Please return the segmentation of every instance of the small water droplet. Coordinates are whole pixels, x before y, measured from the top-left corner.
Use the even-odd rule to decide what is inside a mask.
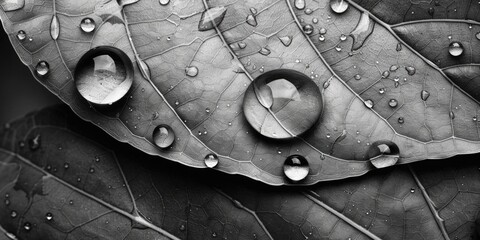
[[[179,230],[181,231],[185,231],[186,230],[186,226],[183,224],[181,225],[180,226]]]
[[[343,34],[341,34],[340,39],[341,41],[345,41],[347,38],[347,36]]]
[[[64,163],[64,168],[67,169],[69,168],[69,163]]]
[[[209,154],[205,156],[204,161],[205,165],[209,168],[214,168],[218,165],[219,161],[218,156],[214,154]]]
[[[49,64],[45,61],[41,61],[39,62],[38,62],[35,68],[37,75],[42,76],[44,76],[48,74],[50,69],[49,68]]]
[[[9,199],[5,199],[4,203],[5,203],[6,206],[9,206],[10,204],[10,200]]]
[[[395,99],[390,99],[388,104],[390,104],[388,105],[392,108],[396,108],[398,105],[398,101]]]
[[[374,103],[373,100],[368,99],[364,101],[364,105],[368,108],[370,109],[374,107]]]
[[[214,7],[207,10],[203,12],[198,25],[198,30],[201,31],[205,31],[213,29],[220,24],[223,20],[227,10],[225,7],[221,6],[217,7]]]
[[[395,72],[398,68],[398,66],[396,65],[392,65],[389,70],[392,72]]]
[[[421,93],[421,98],[424,102],[425,101],[429,98],[430,94],[428,91],[424,90],[422,90]]]
[[[95,169],[94,168],[90,168],[89,171],[89,173],[94,173],[95,171]]]
[[[343,50],[342,49],[340,46],[336,46],[335,49],[338,53],[339,52]]]
[[[90,33],[94,31],[96,27],[95,21],[91,18],[87,18],[89,17],[82,19],[80,25],[81,30],[86,33]]]
[[[398,52],[402,50],[402,44],[401,43],[397,43],[396,47],[396,51]]]
[[[309,35],[313,33],[314,29],[314,27],[310,24],[305,25],[303,26],[303,30],[305,33],[305,34]]]
[[[194,77],[198,75],[198,68],[194,66],[189,66],[185,68],[185,72],[187,76]]]
[[[298,155],[292,155],[287,158],[284,163],[283,170],[286,177],[290,180],[294,182],[297,182],[302,180],[306,178],[310,170],[308,161],[305,157]]]
[[[355,80],[361,80],[362,77],[360,76],[362,75],[356,74],[354,77]]]
[[[477,116],[475,116],[471,119],[476,122],[478,120]]]
[[[251,14],[249,14],[246,18],[247,25],[248,23],[251,26],[256,27],[257,25],[258,24],[255,16]]]
[[[384,89],[386,88],[380,88],[379,91],[380,94],[384,94],[386,90]]]
[[[24,41],[26,38],[26,32],[22,30],[21,30],[19,31],[18,31],[17,35],[17,39],[20,41]]]
[[[416,192],[415,191],[415,188],[411,188],[410,191],[412,193]]]
[[[347,1],[343,0],[330,0],[330,4],[331,10],[335,12],[336,13],[340,14],[345,12],[348,8],[349,7],[349,3]]]
[[[24,226],[24,228],[26,231],[30,231],[31,229],[31,223],[27,222],[25,222],[23,228]]]
[[[12,210],[10,214],[11,219],[12,218],[16,218],[17,216],[17,212],[13,210]]]
[[[166,149],[172,145],[175,139],[175,134],[173,130],[170,126],[161,124],[154,129],[152,137],[154,142],[156,146],[162,149]]]
[[[77,177],[77,182],[81,182],[81,178],[79,177]]]
[[[408,75],[414,75],[416,73],[416,69],[412,66],[406,66],[405,69],[407,71]]]
[[[390,72],[388,71],[384,71],[382,74],[382,78],[388,78],[390,74]]]
[[[452,111],[450,111],[449,115],[452,120],[455,119],[455,113]]]
[[[260,49],[259,52],[261,54],[265,56],[269,55],[271,52],[267,47],[264,47]]]
[[[322,42],[325,41],[325,36],[324,35],[320,35],[318,38],[318,40]]]
[[[294,4],[295,8],[299,10],[303,10],[306,6],[305,0],[295,0]]]
[[[305,12],[306,15],[309,15],[313,13],[313,10],[310,8],[306,8],[304,12]]]
[[[279,38],[283,45],[287,47],[290,46],[291,42],[292,44],[293,37],[291,36],[283,36],[285,37],[281,37]]]
[[[46,214],[46,219],[47,221],[51,221],[53,218],[53,214],[49,212],[49,213]]]
[[[459,42],[451,42],[449,46],[449,50],[450,55],[456,57],[462,55],[464,50],[463,45]]]
[[[39,147],[40,149],[41,143],[41,137],[40,135],[36,135],[35,137],[29,140],[29,142],[30,150],[34,151],[38,149]]]

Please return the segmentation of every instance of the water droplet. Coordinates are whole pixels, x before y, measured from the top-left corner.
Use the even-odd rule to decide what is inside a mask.
[[[305,33],[305,34],[309,35],[313,33],[314,29],[312,25],[308,24],[303,26],[303,30]]]
[[[209,168],[214,168],[218,165],[219,161],[218,156],[214,154],[209,154],[205,156],[204,161],[205,165]]]
[[[425,101],[429,98],[430,94],[428,91],[424,90],[422,90],[421,93],[421,98],[424,102]]]
[[[185,68],[185,72],[187,76],[194,77],[198,75],[198,68],[194,66],[189,66]]]
[[[364,101],[364,105],[368,108],[370,109],[374,107],[374,103],[373,100],[368,99]]]
[[[347,36],[343,34],[340,36],[340,40],[343,41],[345,41],[347,38]]]
[[[5,12],[18,10],[24,7],[25,3],[25,0],[2,0],[4,1],[0,1],[0,8],[2,8]]]
[[[290,180],[294,182],[297,182],[302,180],[306,178],[310,170],[308,161],[305,157],[298,155],[292,155],[287,158],[284,163],[283,170],[286,177]]]
[[[69,163],[64,163],[64,168],[67,169],[69,168]]]
[[[414,193],[415,191],[414,187],[413,189],[412,187],[410,190],[411,193]]]
[[[406,66],[405,69],[407,71],[408,75],[414,75],[416,73],[416,69],[414,67],[410,66]]]
[[[5,199],[4,203],[5,203],[6,206],[9,206],[10,204],[10,200],[9,199]]]
[[[355,80],[361,80],[362,77],[360,76],[362,75],[356,74],[354,77]]]
[[[243,106],[245,117],[252,127],[264,136],[277,139],[282,139],[291,138],[305,132],[315,124],[320,116],[322,107],[322,102],[320,89],[309,77],[302,73],[292,70],[282,69],[278,69],[261,74],[256,78],[247,90],[244,97]],[[287,119],[283,119],[276,118],[276,114],[285,114],[292,115]],[[302,124],[297,123],[302,122]]]
[[[21,30],[19,31],[18,31],[17,35],[17,39],[20,41],[24,41],[26,38],[26,32],[22,30]]]
[[[26,231],[30,231],[31,229],[31,223],[27,222],[25,222],[23,228],[24,226],[24,228]]]
[[[257,25],[258,24],[255,16],[251,14],[249,14],[246,18],[246,20],[247,24],[252,25],[250,26],[256,27]]]
[[[59,36],[60,30],[60,25],[58,19],[56,15],[54,15],[51,21],[50,30],[50,34],[53,40],[57,40]]]
[[[320,42],[321,40],[321,42],[325,41],[325,36],[324,35],[320,35],[318,38]]]
[[[382,78],[388,78],[390,74],[390,72],[388,71],[384,71],[382,74]]]
[[[348,8],[349,7],[349,3],[347,1],[343,0],[330,0],[330,4],[331,10],[335,12],[336,13],[340,14],[345,12]]]
[[[378,141],[371,144],[365,156],[367,161],[368,160],[377,168],[383,168],[392,166],[396,164],[399,159],[399,154],[400,152],[398,146],[394,143],[390,141]]]
[[[283,36],[285,37],[281,37],[279,38],[283,45],[287,47],[290,46],[291,42],[292,44],[293,37],[291,36]]]
[[[160,5],[165,6],[169,4],[170,0],[159,0]]]
[[[327,29],[322,27],[322,28],[319,29],[319,34],[324,35],[327,33]]]
[[[432,16],[433,16],[435,11],[433,7],[430,7],[428,10],[428,14]]]
[[[480,40],[480,32],[477,32],[475,36],[476,36],[477,40]]]
[[[39,147],[40,149],[41,143],[41,137],[40,135],[36,135],[35,137],[29,140],[29,142],[30,150],[34,151],[38,149]]]
[[[226,13],[226,8],[222,6],[218,7],[211,8],[203,12],[198,25],[198,30],[201,31],[205,31],[213,29],[220,24],[223,20]]]
[[[110,105],[116,102],[125,96],[131,87],[133,80],[133,64],[127,55],[119,49],[107,46],[102,46],[90,50],[82,56],[77,65],[75,71],[74,76],[76,87],[80,94],[89,102],[100,105]]]
[[[83,32],[89,33],[94,31],[96,27],[95,21],[91,18],[85,18],[81,20],[80,27]]]
[[[49,212],[49,213],[46,214],[46,219],[47,221],[51,221],[53,218],[53,214]]]
[[[247,44],[243,42],[239,42],[238,45],[240,49],[244,49],[247,45]]]
[[[81,182],[81,178],[79,177],[77,177],[77,182]]]
[[[137,64],[138,68],[139,68],[142,75],[145,79],[149,80],[151,76],[151,73],[149,67],[143,60],[139,59],[138,58]],[[146,91],[144,90],[146,89],[142,88],[142,92]]]
[[[397,43],[396,48],[396,50],[397,52],[402,50],[402,44],[401,43]]]
[[[306,15],[309,15],[313,13],[313,10],[310,8],[306,8],[308,9],[304,9],[306,10],[304,11]]]
[[[462,55],[464,50],[463,45],[459,42],[451,42],[449,46],[449,50],[450,55],[456,57]]]
[[[266,56],[270,54],[271,52],[268,48],[264,47],[260,49],[259,52],[261,54]]]
[[[294,3],[295,8],[299,10],[303,10],[306,6],[305,0],[295,0]]]
[[[95,171],[95,169],[94,168],[90,168],[89,171],[89,173],[94,173]]]
[[[183,224],[182,224],[179,229],[181,231],[185,231],[186,230],[186,226]]]
[[[396,65],[392,65],[389,70],[392,72],[396,72],[394,71],[398,70],[398,66]]]
[[[10,214],[11,219],[12,218],[16,218],[17,216],[17,212],[13,210],[12,210]]]
[[[318,18],[313,18],[312,21],[312,23],[317,24],[318,22]]]
[[[216,238],[217,237],[217,233],[215,232],[212,233],[212,238]]]
[[[339,46],[336,46],[335,49],[338,53],[339,52],[343,49]]]
[[[452,111],[450,111],[449,115],[452,120],[455,119],[455,113]]]
[[[37,75],[42,77],[48,74],[50,69],[49,68],[49,64],[45,61],[42,61],[38,62],[35,68]]]
[[[162,149],[166,149],[172,145],[175,139],[175,134],[173,130],[170,126],[161,124],[154,129],[152,137],[154,142],[156,146]]]
[[[379,91],[380,94],[384,94],[385,92],[385,88],[380,88]]]
[[[395,99],[390,99],[388,104],[390,104],[388,105],[392,108],[396,108],[398,105],[398,101]]]

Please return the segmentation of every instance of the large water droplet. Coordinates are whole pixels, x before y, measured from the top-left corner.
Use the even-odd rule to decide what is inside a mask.
[[[375,22],[371,20],[368,13],[364,12],[361,16],[358,23],[354,30],[350,33],[350,37],[351,35],[353,39],[352,51],[354,51],[360,49],[363,45],[366,39],[370,36],[373,31]]]
[[[24,41],[26,38],[26,32],[22,30],[19,30],[17,34],[17,39],[20,41]]]
[[[175,135],[171,127],[163,124],[158,126],[154,129],[152,137],[154,142],[157,147],[164,149],[170,147],[173,143],[175,139]]]
[[[430,94],[428,91],[424,90],[422,90],[421,93],[421,98],[424,102],[425,101],[429,98]]]
[[[49,221],[53,220],[53,214],[49,212],[46,214],[46,220]]]
[[[170,0],[159,0],[160,5],[164,6],[169,4]]]
[[[295,0],[294,3],[295,8],[299,10],[303,10],[306,6],[305,0]]]
[[[41,135],[36,135],[35,137],[29,140],[29,145],[31,150],[34,151],[38,149],[39,147],[40,149],[41,141]]]
[[[60,25],[58,19],[56,15],[54,15],[51,22],[50,31],[51,36],[53,40],[57,40],[59,36],[60,30]]]
[[[294,182],[297,182],[302,180],[306,178],[310,170],[308,161],[305,157],[298,155],[292,155],[287,158],[284,163],[283,170],[286,177],[290,180]]]
[[[368,99],[364,101],[364,105],[368,108],[370,109],[374,107],[374,103],[373,100],[369,99]]]
[[[80,27],[83,32],[89,33],[94,31],[96,27],[95,21],[91,18],[85,18],[81,20]]]
[[[219,161],[218,156],[214,154],[209,154],[205,156],[204,161],[205,165],[209,168],[214,168],[218,165]]]
[[[257,26],[257,21],[255,16],[251,14],[249,14],[246,18],[247,25],[248,24],[252,26],[255,27]]]
[[[198,71],[199,72],[197,67],[193,66],[189,66],[185,68],[185,72],[187,76],[194,77],[198,75]]]
[[[18,10],[19,9],[23,8],[25,4],[25,0],[3,0],[1,1],[0,2],[0,6],[5,12]]]
[[[368,160],[377,168],[383,168],[391,166],[396,164],[399,159],[400,150],[396,144],[390,141],[377,141],[370,145],[366,155],[366,160]]]
[[[448,48],[450,55],[456,57],[462,55],[464,50],[463,45],[459,42],[452,42],[451,44],[450,42],[449,49]]]
[[[49,65],[46,61],[41,61],[39,62],[38,62],[35,68],[36,72],[37,75],[41,77],[42,77],[48,74],[50,70]]]
[[[388,105],[392,108],[396,108],[398,105],[398,101],[395,99],[390,99],[388,104],[390,104]]]
[[[100,105],[111,105],[124,97],[131,88],[133,80],[133,64],[127,55],[119,49],[108,46],[102,46],[90,50],[82,56],[77,65],[75,71],[74,76],[76,87],[80,94],[89,102]]]
[[[281,37],[279,38],[283,45],[287,47],[290,46],[291,42],[292,42],[293,38],[292,36],[283,36],[285,37]]]
[[[213,29],[220,24],[223,20],[227,10],[225,7],[222,6],[218,7],[211,8],[206,11],[204,11],[200,19],[198,26],[198,30],[201,31],[205,31]]]
[[[407,71],[408,75],[414,75],[416,73],[416,69],[414,67],[410,66],[406,66],[405,69]]]
[[[343,0],[330,0],[330,6],[333,12],[334,11],[336,13],[343,13],[348,9],[349,5],[349,3],[347,1]]]
[[[26,231],[30,231],[31,229],[31,223],[27,222],[25,222],[23,226]]]
[[[247,90],[244,97],[243,107],[245,116],[252,127],[264,136],[279,139],[291,138],[305,132],[315,124],[320,116],[323,104],[320,91],[317,85],[307,76],[302,73],[293,70],[281,69],[267,72],[257,77]]]
[[[310,24],[305,25],[303,27],[303,31],[308,35],[312,34],[314,30],[313,26]]]

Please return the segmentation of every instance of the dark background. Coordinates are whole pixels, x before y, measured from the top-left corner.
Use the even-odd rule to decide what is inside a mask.
[[[22,117],[27,113],[60,102],[57,98],[44,87],[34,79],[29,69],[21,62],[10,43],[8,36],[1,26],[0,33],[0,84],[0,124],[4,124],[18,118]]]

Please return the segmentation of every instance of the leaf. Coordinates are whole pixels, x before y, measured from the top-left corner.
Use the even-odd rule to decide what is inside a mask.
[[[397,10],[396,1],[381,1],[375,6],[369,1],[340,1],[342,5],[349,4],[344,13],[333,13],[327,1],[314,2],[274,1],[249,2],[241,1],[90,1],[80,3],[60,0],[37,5],[28,1],[20,7],[4,8],[0,15],[5,29],[21,60],[29,67],[40,82],[70,106],[79,116],[96,124],[119,141],[128,143],[144,152],[197,168],[207,168],[203,160],[209,153],[219,157],[218,171],[243,175],[273,185],[291,184],[283,174],[283,163],[287,157],[296,154],[304,156],[309,162],[310,172],[306,179],[296,184],[302,185],[362,175],[375,168],[365,157],[371,145],[379,141],[392,141],[399,147],[400,164],[478,152],[480,141],[473,118],[479,103],[458,80],[450,80],[444,72],[418,52],[398,36],[393,25],[408,20],[390,13]],[[321,93],[323,107],[320,119],[315,123],[310,120],[307,101],[299,107],[292,107],[295,101],[286,101],[284,111],[271,111],[266,129],[251,127],[243,112],[243,97],[251,82],[263,73],[280,68],[288,72],[294,70],[312,79]],[[104,45],[120,49],[131,61],[118,61],[120,75],[133,63],[133,72],[125,77],[134,84],[124,98],[109,106],[100,106],[87,102],[76,89],[75,70],[81,57],[91,49]],[[176,136],[171,148],[156,147],[152,132],[160,125],[169,125]],[[456,8],[476,26],[475,12],[478,7],[472,3],[470,8]],[[269,135],[276,132],[291,136],[287,141],[272,140]],[[431,95],[425,102],[421,97],[423,90]],[[461,17],[441,13],[438,18]],[[403,12],[409,1],[399,4]],[[84,31],[81,22],[90,24]],[[450,31],[439,27],[438,32]]]
[[[203,239],[207,238],[246,239],[311,239],[325,238],[332,239],[448,239],[469,239],[474,236],[480,208],[480,172],[476,156],[464,156],[444,161],[433,161],[407,166],[379,170],[360,177],[299,188],[269,186],[237,176],[190,168],[149,156],[122,143],[117,142],[91,125],[79,120],[65,107],[42,110],[1,129],[0,158],[0,239],[7,233],[20,239],[63,239],[67,238],[136,239]],[[39,192],[31,192],[31,183],[43,185]],[[41,141],[36,149],[29,142],[39,136]]]

